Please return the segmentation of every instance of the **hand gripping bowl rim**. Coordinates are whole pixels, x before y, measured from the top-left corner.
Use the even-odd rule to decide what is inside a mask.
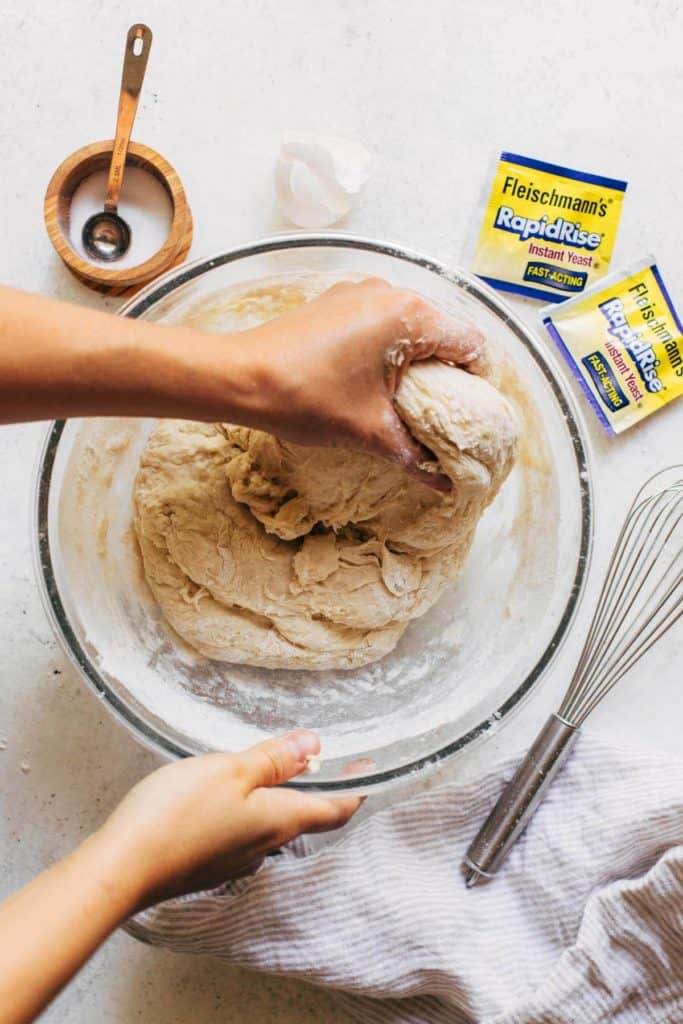
[[[581,526],[578,556],[567,604],[540,658],[518,687],[484,720],[438,750],[401,766],[343,780],[317,782],[303,777],[287,784],[296,788],[321,793],[367,793],[441,763],[486,737],[494,724],[505,723],[531,693],[559,651],[576,616],[587,580],[593,539],[594,502],[585,425],[570,389],[560,387],[561,375],[553,353],[542,349],[531,331],[488,285],[471,275],[397,243],[383,242],[342,232],[314,234],[283,233],[235,247],[171,270],[138,292],[117,311],[118,315],[138,318],[177,289],[214,268],[245,258],[292,248],[335,248],[367,251],[411,263],[437,274],[474,298],[506,326],[525,347],[544,376],[562,412],[570,435],[580,492]],[[34,563],[43,605],[61,647],[88,687],[143,745],[169,758],[193,755],[130,708],[102,678],[80,642],[68,618],[57,585],[50,546],[48,515],[52,472],[65,420],[50,422],[40,453],[34,489],[34,510],[36,530],[33,539]]]

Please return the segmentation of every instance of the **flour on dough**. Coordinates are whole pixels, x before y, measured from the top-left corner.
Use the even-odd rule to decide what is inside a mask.
[[[410,365],[395,396],[397,409],[413,435],[429,449],[453,484],[451,493],[442,495],[408,478],[398,466],[368,454],[343,449],[306,447],[284,442],[264,432],[225,424],[159,421],[143,453],[135,487],[135,523],[147,580],[168,621],[182,638],[210,659],[272,668],[301,669],[357,668],[377,660],[394,648],[410,620],[425,613],[460,572],[482,512],[494,498],[513,464],[517,445],[517,424],[511,407],[492,382],[465,370],[431,360]]]

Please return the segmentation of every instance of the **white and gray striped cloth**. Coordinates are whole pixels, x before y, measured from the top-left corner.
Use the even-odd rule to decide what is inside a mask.
[[[298,840],[280,856],[269,858],[256,875],[205,893],[171,901],[141,913],[127,928],[141,940],[179,951],[210,955],[257,970],[296,977],[338,990],[348,1010],[360,1021],[387,1024],[470,1024],[672,1024],[683,1021],[683,762],[615,748],[586,733],[496,881],[467,891],[459,866],[463,852],[518,759],[507,760],[475,783],[451,783],[375,814],[342,836],[336,844],[315,852],[307,840]]]

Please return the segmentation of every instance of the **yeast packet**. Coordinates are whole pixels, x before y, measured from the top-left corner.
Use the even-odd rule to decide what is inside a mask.
[[[471,266],[472,271],[497,289],[548,302],[561,302],[569,296],[582,292],[608,270],[620,219],[627,182],[576,170],[503,151],[496,165]]]
[[[606,432],[611,435],[620,433],[683,394],[683,326],[653,256],[647,258],[621,271],[609,274],[582,294],[555,307],[546,307],[541,313],[543,324],[571,368]]]

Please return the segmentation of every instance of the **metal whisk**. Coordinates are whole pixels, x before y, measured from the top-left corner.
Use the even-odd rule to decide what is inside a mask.
[[[673,466],[652,476],[636,494],[615,545],[593,619],[580,659],[559,711],[551,715],[468,850],[465,858],[466,884],[470,888],[483,879],[493,877],[535,811],[571,749],[583,722],[628,670],[683,616],[683,466]]]

